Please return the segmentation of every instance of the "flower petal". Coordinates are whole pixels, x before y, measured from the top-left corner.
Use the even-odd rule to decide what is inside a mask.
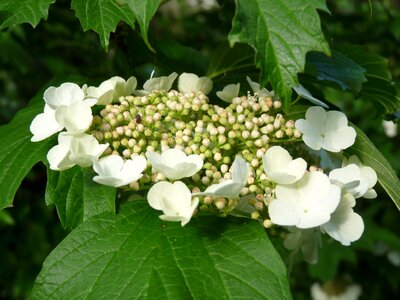
[[[60,144],[55,146],[50,149],[47,155],[47,159],[50,165],[50,169],[57,171],[62,171],[70,168],[74,166],[76,164],[70,160],[69,157],[70,152],[69,151],[70,149],[68,145],[64,144]]]
[[[55,115],[57,122],[66,128],[68,132],[73,133],[80,133],[86,131],[90,127],[93,118],[91,109],[88,105],[83,102],[79,102],[73,104],[69,106],[62,105],[57,108]]]
[[[68,106],[74,103],[81,102],[84,98],[84,93],[82,89],[76,84],[67,82],[62,84],[58,87],[49,87],[44,93],[44,100],[52,109],[56,109],[58,107],[62,105]]]
[[[236,83],[238,84],[230,84],[224,87],[222,91],[217,91],[216,94],[220,99],[226,102],[231,103],[233,99],[239,95],[240,85],[240,83]]]
[[[53,110],[46,104],[45,106],[44,113],[38,114],[32,121],[30,125],[30,130],[33,135],[31,139],[32,143],[33,142],[41,141],[51,136],[57,132],[61,131],[64,127],[57,122],[55,118],[55,111]]]

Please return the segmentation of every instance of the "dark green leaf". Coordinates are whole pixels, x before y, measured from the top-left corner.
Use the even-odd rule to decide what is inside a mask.
[[[375,105],[379,110],[387,114],[400,110],[400,98],[397,93],[396,87],[393,83],[391,74],[388,65],[387,59],[375,54],[368,53],[361,46],[348,45],[346,46],[341,46],[339,49],[343,54],[354,61],[366,70],[365,74],[367,81],[363,86],[361,94],[361,98],[366,101],[368,101]]]
[[[95,215],[108,211],[115,212],[115,197],[116,189],[93,182],[93,174],[88,170],[81,169],[77,166],[62,172],[54,171],[48,169],[48,179],[45,197],[47,205],[55,204],[62,226],[70,229],[74,228],[83,221]]]
[[[0,4],[0,30],[1,30],[10,26],[24,23],[28,23],[35,27],[36,27],[42,18],[47,20],[48,14],[49,5],[55,2],[55,0],[11,0],[9,1],[2,1]]]
[[[82,26],[85,31],[91,29],[99,34],[102,46],[106,49],[108,48],[110,33],[114,32],[119,22],[124,21],[134,29],[135,16],[126,4],[120,4],[116,1],[104,0],[72,0],[71,7],[75,10],[76,14],[80,21]]]
[[[32,299],[60,298],[65,299],[125,299],[232,299],[291,299],[285,267],[261,226],[257,222],[238,219],[210,217],[196,218],[183,228],[177,223],[165,223],[158,218],[159,212],[152,210],[145,201],[134,201],[123,205],[118,215],[107,213],[92,218],[75,229],[47,258],[33,288]]]
[[[329,54],[329,48],[321,30],[319,17],[316,10],[319,9],[327,11],[325,0],[289,0],[285,1],[267,0],[236,0],[236,11],[232,29],[229,35],[229,40],[232,45],[238,42],[250,44],[256,51],[256,65],[261,68],[260,82],[264,85],[271,80],[274,91],[284,100],[286,108],[290,101],[293,87],[298,85],[297,73],[303,71],[307,51],[321,51]]]
[[[15,194],[23,179],[26,175],[37,162],[44,159],[48,150],[53,142],[53,140],[49,139],[41,142],[33,143],[30,140],[32,135],[29,129],[30,123],[35,116],[43,111],[44,102],[38,101],[43,97],[40,92],[31,102],[29,106],[21,110],[8,125],[0,126],[0,209],[7,207],[12,205]]]
[[[346,151],[348,153],[357,155],[360,159],[363,164],[369,166],[375,170],[378,176],[378,180],[382,186],[391,198],[400,211],[400,182],[395,172],[389,163],[381,153],[368,138],[360,129],[353,125],[352,126],[356,129],[357,135],[356,139],[355,144]]]
[[[148,40],[148,30],[149,24],[157,9],[161,2],[161,0],[126,0],[126,1],[134,15],[139,24],[142,36],[147,46],[151,49],[152,48]]]
[[[349,58],[336,51],[332,51],[332,55],[328,56],[320,52],[310,52],[307,56],[306,72],[315,76],[317,80],[336,82],[343,90],[347,90],[357,94],[361,91],[362,85],[363,82],[368,81],[364,75],[366,70]]]

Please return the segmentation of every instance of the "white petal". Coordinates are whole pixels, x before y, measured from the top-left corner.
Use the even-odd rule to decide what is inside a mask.
[[[154,209],[158,210],[162,210],[161,202],[163,197],[169,193],[171,193],[170,192],[172,188],[172,183],[164,181],[162,181],[153,185],[149,190],[147,195],[147,199],[149,203],[150,206]]]
[[[79,102],[73,104],[69,106],[59,106],[56,110],[55,119],[56,117],[57,122],[66,128],[68,132],[73,133],[81,133],[87,130],[90,126],[93,118],[91,108],[83,102]]]
[[[204,94],[208,94],[212,89],[213,87],[213,83],[211,79],[209,77],[203,76],[204,77],[200,77],[197,84],[197,90],[203,92]]]
[[[358,166],[354,164],[350,164],[342,168],[338,168],[333,170],[329,173],[329,178],[331,182],[347,190],[350,189],[357,187],[360,183],[361,178],[360,175],[360,170]]]
[[[48,159],[50,165],[50,169],[57,171],[62,171],[72,167],[76,164],[70,160],[69,157],[70,152],[68,151],[70,150],[68,145],[62,144],[61,145],[57,145],[51,148],[49,151],[47,155],[47,161]]]
[[[375,190],[373,189],[369,189],[363,196],[364,198],[369,199],[373,199],[377,197],[377,194]]]
[[[84,93],[82,89],[76,84],[67,82],[62,84],[58,87],[49,87],[44,93],[44,100],[52,109],[56,109],[58,106],[63,105],[69,106],[70,105],[77,102],[81,102],[84,98]]]
[[[243,185],[243,188],[248,178],[249,170],[249,164],[240,156],[236,156],[234,161],[232,165],[232,179],[235,183],[239,183]]]
[[[178,88],[179,92],[184,93],[193,92],[197,92],[197,84],[199,80],[199,78],[196,74],[190,73],[183,73],[179,76],[178,81]]]
[[[334,132],[326,132],[322,147],[327,150],[333,152],[340,152],[340,151],[349,147],[353,145],[355,141],[356,135],[354,128],[347,126],[346,127],[342,127],[338,129]]]
[[[300,119],[295,122],[295,127],[303,134],[302,138],[305,144],[312,149],[316,150],[320,150],[321,148],[322,140],[321,131],[321,127],[316,127],[311,124],[306,120],[302,119]]]
[[[210,186],[203,192],[195,193],[192,195],[211,196],[216,197],[235,198],[239,197],[239,195],[245,184],[237,182],[235,182],[232,180],[226,180],[224,181]]]
[[[94,160],[98,159],[101,154],[105,151],[109,144],[100,144],[93,136],[86,134],[82,134],[77,136],[73,136],[71,142],[70,159],[75,163],[82,167],[88,167],[92,165]]]
[[[178,75],[175,71],[174,73],[171,73],[168,77],[166,76],[158,77],[147,80],[144,84],[143,87],[145,91],[150,92],[154,90],[159,90],[159,91],[163,90],[168,91],[170,90],[175,79],[176,79]]]
[[[317,128],[324,128],[327,116],[327,113],[322,107],[318,106],[315,106],[308,108],[306,112],[305,117],[307,121],[312,127]]]
[[[30,130],[33,135],[30,141],[34,142],[41,141],[49,137],[55,133],[61,131],[64,127],[58,123],[55,118],[55,111],[50,108],[46,104],[44,112],[36,116],[32,121],[30,126]]]
[[[268,208],[269,216],[273,224],[285,226],[290,226],[297,225],[300,221],[300,208],[295,201],[288,199],[283,198],[274,200],[269,204]]]
[[[217,91],[216,94],[220,99],[226,102],[231,103],[233,99],[239,95],[240,85],[240,83],[236,83],[238,84],[230,84],[224,87],[222,91]]]
[[[124,164],[123,158],[118,155],[110,155],[99,159],[101,160],[94,161],[93,167],[94,171],[102,177],[112,177],[118,175],[121,171]]]

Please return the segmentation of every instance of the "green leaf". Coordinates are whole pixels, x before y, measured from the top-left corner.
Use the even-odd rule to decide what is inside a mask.
[[[11,0],[7,1],[3,1],[0,4],[0,31],[10,26],[24,23],[28,23],[35,27],[36,27],[42,18],[46,20],[48,16],[48,10],[50,5],[56,1],[54,0],[17,0],[19,1]]]
[[[110,33],[114,32],[119,22],[124,21],[134,29],[135,16],[126,4],[120,4],[116,1],[104,0],[72,0],[71,7],[75,10],[76,14],[80,21],[82,26],[85,31],[91,29],[99,34],[101,43],[104,48],[107,49],[109,44]]]
[[[162,0],[126,0],[127,3],[132,12],[133,12],[134,16],[139,24],[141,32],[143,39],[148,47],[153,50],[148,40],[148,30],[149,24],[156,11]]]
[[[308,51],[321,51],[329,54],[329,47],[320,28],[320,21],[316,9],[328,11],[324,0],[255,0],[251,1],[245,0],[236,0],[236,11],[232,29],[229,35],[229,40],[232,45],[238,42],[250,44],[256,51],[256,65],[261,68],[260,81],[264,85],[271,80],[274,91],[284,100],[285,108],[290,104],[293,87],[298,85],[297,73],[303,71],[305,63],[305,56]]]
[[[362,88],[362,83],[368,81],[364,75],[366,70],[349,58],[336,51],[332,51],[332,55],[328,56],[320,52],[310,52],[307,56],[306,72],[315,76],[317,80],[336,82],[341,88],[341,89],[351,91],[356,94],[360,92]]]
[[[39,93],[30,103],[27,107],[19,111],[12,121],[8,124],[0,126],[0,209],[7,207],[12,205],[15,194],[22,181],[27,174],[36,163],[44,159],[54,140],[50,139],[41,142],[33,143],[30,140],[32,135],[29,129],[30,123],[35,116],[43,111],[44,102],[39,101],[42,97],[42,93]]]
[[[46,188],[45,200],[47,205],[55,204],[61,223],[64,228],[73,229],[83,221],[93,216],[107,211],[115,213],[115,198],[116,190],[115,188],[102,185],[92,182],[93,174],[88,170],[76,166],[63,172],[53,171],[48,168],[48,180]]]
[[[31,299],[59,298],[64,299],[172,299],[176,300],[183,299],[291,299],[285,267],[281,259],[269,240],[262,227],[256,222],[233,218],[201,217],[195,218],[183,228],[177,223],[165,223],[158,218],[159,212],[152,210],[145,201],[136,201],[123,204],[118,215],[107,213],[92,218],[75,229],[47,258],[33,288]]]
[[[354,154],[360,158],[361,162],[365,165],[369,166],[375,170],[378,176],[378,180],[382,186],[391,198],[400,211],[400,182],[395,172],[389,163],[381,153],[361,130],[352,124],[352,126],[356,129],[357,135],[356,139],[355,144],[345,151],[350,154]]]
[[[351,45],[346,45],[339,48],[342,53],[354,61],[366,70],[365,76],[368,80],[363,85],[361,94],[360,96],[363,100],[371,102],[378,110],[383,112],[386,114],[392,113],[400,110],[400,97],[398,96],[396,88],[392,80],[392,76],[388,67],[388,60],[378,55],[369,53],[359,46]]]

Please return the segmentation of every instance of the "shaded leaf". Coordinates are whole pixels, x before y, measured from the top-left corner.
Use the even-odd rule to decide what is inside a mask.
[[[386,114],[392,113],[400,110],[400,97],[398,96],[396,88],[392,80],[392,76],[388,67],[388,60],[378,55],[369,53],[360,46],[348,45],[339,47],[339,49],[342,53],[357,63],[366,70],[365,76],[368,80],[363,85],[361,94],[360,96],[363,100],[368,101],[375,105],[378,109]]]
[[[360,158],[361,162],[365,165],[369,166],[375,170],[377,174],[379,182],[391,198],[400,211],[400,182],[395,172],[389,163],[381,153],[361,130],[352,124],[352,126],[356,129],[357,135],[356,140],[354,145],[346,150],[349,154],[354,154]]]
[[[286,108],[291,100],[292,88],[298,85],[297,73],[303,71],[306,53],[313,50],[329,53],[329,47],[320,28],[320,20],[316,10],[319,9],[327,11],[325,0],[290,0],[286,1],[264,0],[236,0],[236,11],[232,29],[229,35],[229,40],[232,45],[236,43],[246,43],[252,46],[256,51],[256,65],[261,68],[260,81],[263,86],[270,80],[274,90],[284,101]]]
[[[110,33],[114,32],[119,22],[124,21],[134,29],[135,16],[126,4],[120,4],[116,1],[104,0],[72,0],[71,7],[75,10],[76,14],[80,21],[82,26],[85,31],[91,29],[99,34],[101,43],[104,48],[107,49],[109,44]]]
[[[116,190],[115,188],[102,185],[92,182],[93,174],[88,170],[76,166],[62,172],[48,170],[48,180],[46,188],[45,200],[47,205],[55,204],[62,226],[65,228],[73,229],[83,221],[93,216],[107,211],[111,212],[115,212],[115,198]]]
[[[132,12],[133,12],[134,16],[139,24],[141,32],[143,39],[148,47],[152,50],[152,48],[148,40],[148,30],[149,24],[157,9],[161,2],[161,0],[126,0],[127,3]]]
[[[32,299],[60,298],[65,299],[113,299],[117,298],[142,299],[219,299],[242,298],[265,299],[291,299],[285,267],[261,226],[256,222],[228,218],[206,217],[196,218],[183,228],[177,223],[164,223],[158,217],[159,213],[151,209],[145,201],[134,201],[123,205],[118,215],[107,213],[92,218],[75,229],[47,258],[33,288]]]
[[[15,194],[23,179],[35,164],[41,160],[45,159],[48,150],[54,142],[52,138],[35,144],[30,141],[32,135],[29,129],[30,123],[35,116],[43,111],[44,102],[39,101],[42,97],[42,93],[39,93],[30,103],[27,107],[19,111],[12,121],[8,124],[0,126],[0,209],[7,207],[12,205]]]
[[[365,74],[366,70],[349,58],[336,51],[332,51],[332,55],[328,56],[320,52],[310,52],[307,56],[306,72],[315,76],[317,80],[335,82],[344,90],[351,91],[356,94],[360,92],[362,87],[362,83],[367,81]]]
[[[35,27],[37,26],[41,19],[47,19],[48,15],[48,10],[50,5],[56,1],[54,0],[22,0],[14,1],[3,1],[0,4],[0,30],[1,30],[10,26],[24,23],[28,23]]]

